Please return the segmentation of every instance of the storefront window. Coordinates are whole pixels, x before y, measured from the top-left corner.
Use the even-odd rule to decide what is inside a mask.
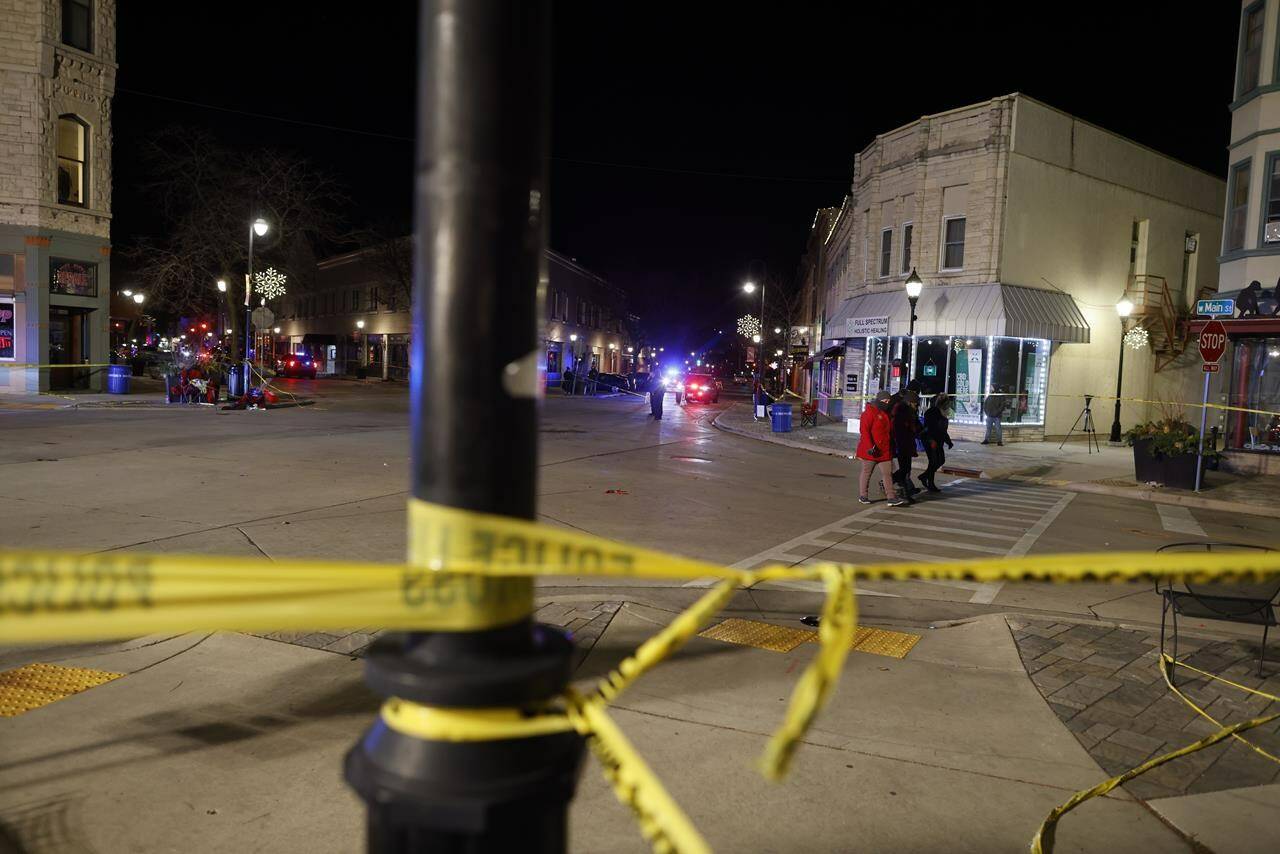
[[[1228,401],[1229,405],[1261,412],[1227,411],[1226,441],[1228,448],[1280,454],[1280,415],[1274,414],[1280,411],[1280,337],[1239,339],[1235,341],[1232,368],[1232,387]]]
[[[552,374],[560,374],[560,362],[561,355],[559,342],[550,345],[547,352],[546,369],[547,373]]]
[[[919,381],[922,395],[934,395],[944,390],[944,384],[947,380],[949,369],[950,338],[942,337],[917,338],[914,362],[913,378]]]
[[[964,424],[983,424],[982,400],[986,390],[987,338],[952,338],[952,355],[946,391],[954,395],[955,412],[952,420]]]

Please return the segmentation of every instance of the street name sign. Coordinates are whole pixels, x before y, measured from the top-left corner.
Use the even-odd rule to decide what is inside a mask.
[[[1196,307],[1196,314],[1203,316],[1233,316],[1235,306],[1234,299],[1226,298],[1221,299],[1205,299],[1197,300]]]

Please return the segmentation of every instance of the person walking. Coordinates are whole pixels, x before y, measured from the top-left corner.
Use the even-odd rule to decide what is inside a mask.
[[[1001,418],[1006,404],[1005,395],[1001,393],[1001,387],[995,386],[983,401],[982,408],[986,421],[986,431],[982,445],[990,444],[993,439],[998,446],[1003,446],[1002,427]]]
[[[860,433],[855,455],[861,462],[860,487],[858,501],[862,504],[870,504],[869,490],[873,474],[879,473],[889,506],[898,507],[908,503],[896,494],[890,470],[890,461],[893,455],[892,449],[891,426],[888,407],[891,396],[888,391],[882,391],[864,409],[860,419]]]
[[[916,440],[920,432],[920,425],[918,413],[919,396],[918,392],[908,389],[894,396],[898,399],[892,405],[890,411],[892,440],[898,465],[893,475],[893,479],[900,487],[907,503],[914,503],[912,496],[919,490],[911,480],[912,459],[917,455]]]
[[[929,467],[920,475],[920,480],[929,492],[941,492],[935,481],[936,474],[945,462],[944,444],[948,449],[955,447],[949,435],[950,396],[944,393],[938,393],[924,415],[924,426],[922,436]]]

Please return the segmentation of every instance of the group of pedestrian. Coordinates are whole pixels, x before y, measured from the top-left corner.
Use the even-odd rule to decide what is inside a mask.
[[[860,420],[860,434],[855,456],[862,461],[858,501],[863,504],[872,504],[869,492],[872,479],[878,474],[889,506],[897,507],[915,503],[914,496],[922,490],[912,482],[911,471],[918,444],[924,449],[929,464],[918,480],[929,492],[940,492],[934,477],[945,461],[944,446],[951,449],[954,445],[948,433],[952,399],[946,394],[937,394],[924,414],[923,423],[919,414],[920,398],[918,385],[913,381],[905,390],[895,393],[883,390],[865,407]]]

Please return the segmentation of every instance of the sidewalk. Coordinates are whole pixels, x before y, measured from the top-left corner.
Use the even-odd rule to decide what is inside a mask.
[[[947,451],[947,462],[942,471],[953,475],[1008,480],[1056,487],[1071,491],[1125,497],[1165,504],[1273,517],[1280,503],[1280,478],[1236,475],[1223,471],[1206,471],[1201,493],[1168,487],[1154,487],[1134,481],[1133,452],[1129,447],[1112,447],[1103,442],[1099,452],[1090,453],[1083,442],[1074,440],[1061,448],[1056,441],[1010,443],[1002,446],[985,446],[975,442],[957,441],[954,449]],[[754,421],[748,404],[737,404],[723,411],[712,423],[719,429],[747,437],[812,452],[852,458],[857,436],[847,432],[845,422],[821,423],[815,428],[794,428],[789,434],[774,434],[768,420]]]
[[[128,407],[141,406],[164,406],[164,381],[146,376],[130,378],[130,394],[120,395],[85,391],[63,390],[41,393],[0,394],[0,410],[33,410]]]
[[[806,642],[785,652],[697,637],[611,705],[611,715],[716,851],[848,851],[850,840],[879,851],[1022,852],[1049,809],[1108,776],[1109,766],[1150,751],[1157,738],[1064,723],[1043,675],[1035,684],[1023,662],[1035,653],[1037,671],[1061,642],[1040,639],[1083,629],[1014,623],[994,614],[943,626],[894,624],[892,629],[922,636],[903,659],[856,651],[849,656],[838,691],[802,744],[787,780],[768,784],[752,767],[781,718],[786,699],[818,647]],[[282,643],[235,632],[147,639],[99,651],[69,650],[63,664],[126,674],[113,681],[3,721],[7,748],[0,792],[0,852],[8,835],[27,852],[170,850],[177,838],[189,854],[233,850],[344,852],[362,848],[363,806],[341,780],[342,755],[375,718],[379,702],[362,684],[360,660],[297,640]],[[1130,787],[1084,805],[1058,828],[1059,850],[1181,850],[1188,835],[1224,851],[1265,851],[1280,787],[1246,771],[1253,758],[1223,745],[1211,780],[1144,793]],[[543,598],[538,617],[575,628],[581,648],[575,681],[586,690],[702,591],[614,587],[609,601],[573,592]],[[570,815],[571,851],[649,851],[628,811],[616,803],[594,760],[587,760]],[[793,628],[819,604],[816,594],[771,590],[761,606],[742,594],[721,614]],[[1144,687],[1125,674],[1150,675],[1134,664],[1115,678],[1118,693]],[[1086,641],[1102,649],[1108,640],[1098,631]],[[1179,743],[1195,740],[1190,731],[1171,736]],[[1113,756],[1097,744],[1126,747]]]

